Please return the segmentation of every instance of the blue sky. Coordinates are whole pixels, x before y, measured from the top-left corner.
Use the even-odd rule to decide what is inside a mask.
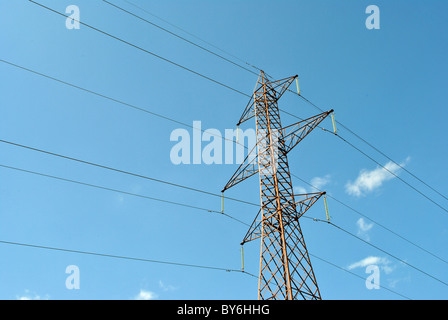
[[[280,79],[299,74],[302,94],[324,110],[335,109],[336,119],[446,196],[448,146],[444,137],[448,112],[445,107],[447,32],[444,14],[448,9],[446,1],[275,1],[155,1],[131,0],[135,4]],[[115,255],[235,269],[240,269],[240,244],[248,227],[223,216],[20,172],[2,167],[0,173],[0,240]],[[68,31],[64,18],[26,0],[0,1],[1,59],[192,125],[200,120],[203,129],[234,129],[248,98],[86,27]],[[0,139],[6,140],[218,194],[237,168],[236,164],[174,165],[170,159],[171,133],[180,127],[192,133],[192,129],[113,102],[1,62],[0,67]],[[32,298],[37,299],[257,299],[258,281],[247,274],[126,260],[2,244],[0,248],[0,299]],[[316,129],[288,156],[291,172],[384,226],[447,261],[448,213],[333,135]],[[329,225],[302,218],[301,224],[310,253],[360,276],[362,280],[316,258],[311,259],[323,299],[402,299],[386,289],[370,290],[365,287],[366,265],[373,264],[380,266],[380,285],[413,299],[447,299],[448,289],[444,284]],[[63,13],[72,4],[79,6],[82,21],[250,95],[258,77],[182,41],[99,0],[39,0],[43,4]],[[148,196],[219,210],[221,199],[0,143],[0,164]],[[446,263],[421,250],[329,198],[328,203],[333,223],[442,281],[448,282]],[[339,134],[446,209],[448,202],[341,127]],[[320,112],[293,94],[284,94],[279,107],[303,118]],[[237,62],[243,63],[121,0],[114,3]],[[226,192],[227,196],[258,203],[260,193],[256,176]],[[250,224],[258,211],[254,206],[225,200],[225,213]],[[258,275],[259,243],[245,245],[245,270]],[[367,30],[365,8],[372,3],[380,7],[380,30]],[[68,265],[78,265],[80,272],[80,290],[68,290],[65,285]],[[320,200],[306,215],[325,220],[324,204]],[[309,186],[293,177],[295,189],[311,191]],[[286,115],[282,115],[284,125],[298,120]],[[331,131],[331,121],[327,118],[322,125]],[[242,129],[253,128],[255,123],[248,121]]]

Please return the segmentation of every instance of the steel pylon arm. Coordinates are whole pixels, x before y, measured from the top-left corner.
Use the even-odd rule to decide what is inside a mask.
[[[283,128],[281,138],[283,143],[279,144],[279,148],[283,149],[282,151],[286,154],[289,152],[301,141],[313,130],[334,110],[330,110],[304,120],[298,122]]]
[[[257,147],[258,143],[256,143],[246,157],[242,163],[230,179],[225,186],[222,191],[223,192],[237,184],[256,174],[258,171],[258,156],[255,151]]]
[[[306,213],[326,192],[320,192],[316,193],[298,194],[293,196],[293,198],[298,197],[302,197],[302,199],[291,203],[290,204],[294,209],[292,214],[284,216],[286,217],[285,225],[296,221]],[[251,225],[242,242],[242,245],[248,242],[252,241],[261,237],[262,235],[262,223],[269,223],[266,218],[260,217],[261,209],[260,209]],[[278,227],[270,225],[271,226],[270,231]]]
[[[248,103],[245,108],[241,117],[237,124],[237,126],[249,120],[255,116],[255,95],[265,89],[267,90],[262,92],[267,95],[268,95],[277,100],[286,92],[291,84],[299,75],[271,82],[267,85],[263,82],[264,76],[263,70],[257,82],[256,88]],[[279,91],[276,90],[280,87]]]

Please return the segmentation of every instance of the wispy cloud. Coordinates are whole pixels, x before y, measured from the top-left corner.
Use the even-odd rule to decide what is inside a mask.
[[[47,300],[49,299],[49,295],[46,295],[42,297],[39,295],[35,293],[32,293],[30,290],[26,289],[24,294],[20,295],[16,295],[16,299],[19,300]]]
[[[159,281],[159,287],[164,291],[173,291],[178,289],[176,287],[169,284],[166,284],[160,280]]]
[[[405,166],[409,162],[410,158],[408,157],[404,162],[399,165],[393,162],[388,162],[384,167],[378,167],[370,171],[365,169],[361,170],[360,174],[354,182],[349,181],[346,185],[346,192],[350,195],[354,196],[359,197],[376,189],[382,186],[384,182],[393,179],[397,175],[401,168]]]
[[[358,268],[364,268],[370,265],[376,265],[387,274],[390,274],[394,269],[394,267],[392,266],[390,261],[386,258],[384,257],[370,256],[351,264],[348,266],[348,270],[352,270]]]
[[[370,241],[370,237],[368,233],[373,227],[375,225],[372,223],[368,223],[362,218],[361,218],[356,222],[358,229],[357,233],[359,237],[360,236],[364,237],[367,241]]]
[[[323,177],[316,177],[312,178],[309,184],[310,184],[310,188],[308,189],[301,186],[298,186],[294,187],[294,191],[299,194],[303,194],[310,193],[320,192],[324,186],[329,184],[331,181],[331,176],[327,174]]]
[[[157,294],[151,291],[146,290],[142,289],[141,289],[138,295],[135,296],[134,300],[154,300],[158,298]]]

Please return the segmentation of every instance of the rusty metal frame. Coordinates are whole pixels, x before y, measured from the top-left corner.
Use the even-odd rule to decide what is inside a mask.
[[[278,101],[297,77],[295,76],[275,81],[270,81],[261,70],[254,92],[237,125],[255,117],[257,137],[256,150],[256,157],[251,151],[235,173],[224,187],[223,192],[259,172],[261,208],[244,238],[242,244],[261,238],[260,262],[258,296],[259,300],[276,299],[321,299],[320,293],[299,222],[300,218],[325,192],[298,195],[294,194],[288,163],[287,154],[329,115],[332,110],[301,121],[286,127],[282,127],[278,105]],[[304,196],[303,200],[295,201],[296,196]]]

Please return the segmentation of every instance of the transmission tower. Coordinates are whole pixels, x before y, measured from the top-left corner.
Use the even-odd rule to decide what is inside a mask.
[[[250,241],[261,238],[260,262],[258,296],[258,300],[279,299],[321,299],[320,293],[300,226],[299,219],[326,192],[302,194],[294,194],[292,185],[287,156],[290,151],[330,114],[333,110],[328,111],[286,127],[282,127],[278,105],[278,101],[297,77],[297,76],[271,82],[261,70],[254,92],[237,125],[239,131],[239,125],[251,118],[255,118],[257,141],[254,147],[248,154],[243,162],[221,192],[223,192],[259,172],[261,208],[244,238],[242,245]]]

